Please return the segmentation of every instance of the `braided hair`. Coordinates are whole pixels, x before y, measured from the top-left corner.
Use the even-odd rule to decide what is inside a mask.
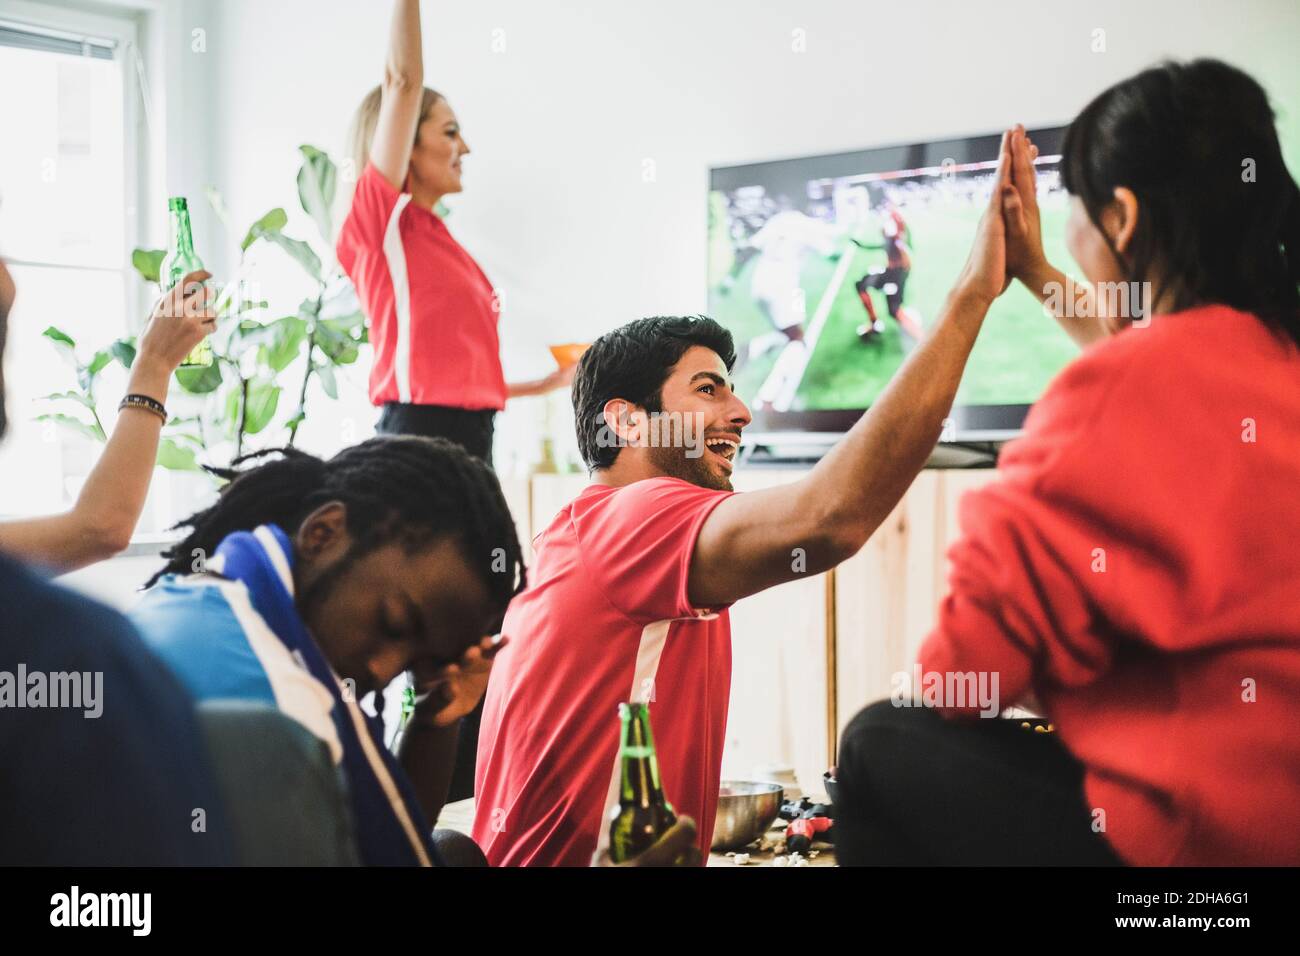
[[[451,536],[461,544],[467,562],[485,583],[493,606],[503,614],[511,598],[523,589],[527,576],[515,528],[496,477],[487,465],[450,441],[412,436],[379,436],[343,450],[327,461],[292,447],[262,450],[237,458],[229,468],[209,469],[227,482],[215,503],[173,526],[192,529],[186,537],[161,554],[167,562],[148,582],[146,588],[168,573],[191,574],[194,553],[211,556],[225,536],[273,522],[292,535],[308,515],[327,502],[338,501],[346,506],[346,527],[355,542],[344,562],[350,563],[386,544],[398,542],[410,553],[441,537]]]

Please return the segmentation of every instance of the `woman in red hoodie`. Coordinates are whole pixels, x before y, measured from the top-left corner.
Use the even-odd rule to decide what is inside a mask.
[[[1013,137],[1015,192],[1004,200],[1008,272],[1041,298],[1085,348],[1030,411],[1022,437],[1003,449],[999,481],[965,497],[959,510],[963,536],[951,549],[950,591],[920,655],[913,707],[898,699],[867,707],[845,731],[840,751],[837,854],[843,863],[899,863],[1207,865],[1300,863],[1300,267],[1300,190],[1285,166],[1266,93],[1250,76],[1219,61],[1200,60],[1152,68],[1101,93],[1072,123],[1063,148],[1063,179],[1074,200],[1066,242],[1089,282],[1076,284],[1043,258],[1032,166],[1036,150],[1020,130]],[[1054,724],[1055,733],[1033,733],[1013,719],[978,719],[1018,703],[1031,703]],[[990,704],[960,693],[976,687],[992,691]]]

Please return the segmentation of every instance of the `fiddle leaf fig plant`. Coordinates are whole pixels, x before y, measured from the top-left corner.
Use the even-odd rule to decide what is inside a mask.
[[[220,194],[211,186],[205,191],[210,206],[233,239],[238,236],[239,261],[232,295],[222,296],[217,328],[211,337],[214,362],[205,366],[183,366],[175,372],[180,391],[174,390],[169,404],[183,406],[188,414],[171,419],[165,426],[158,456],[159,466],[182,471],[223,465],[247,451],[250,436],[270,436],[263,446],[293,444],[306,415],[310,381],[315,378],[328,398],[338,398],[337,368],[355,363],[369,336],[354,289],[333,258],[334,228],[332,212],[338,177],[336,165],[323,150],[304,144],[296,183],[298,204],[314,223],[321,255],[310,241],[285,235],[289,217],[282,207],[272,208],[239,234],[231,230],[230,217]],[[45,396],[61,410],[38,416],[102,443],[108,437],[99,417],[94,387],[99,374],[114,360],[128,369],[135,357],[135,336],[120,338],[94,353],[89,362],[80,362],[73,339],[52,325],[44,334],[74,369],[77,388]],[[289,314],[276,315],[271,304],[252,294],[261,258],[252,255],[258,246],[275,246],[303,269],[315,290]],[[165,250],[136,248],[130,263],[143,280],[156,285]]]

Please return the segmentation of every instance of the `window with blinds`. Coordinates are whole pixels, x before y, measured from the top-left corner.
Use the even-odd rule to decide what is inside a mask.
[[[41,333],[52,325],[73,337],[84,360],[127,331],[128,292],[138,280],[129,270],[133,169],[128,170],[125,81],[121,41],[0,20],[0,143],[0,248],[17,287],[5,358],[9,433],[0,448],[0,513],[12,515],[46,513],[64,508],[74,497],[101,448],[73,430],[34,419],[43,412],[70,412],[41,398],[75,387],[75,373]],[[121,390],[122,382],[105,380],[102,389]]]
[[[5,47],[110,60],[114,59],[117,44],[115,40],[98,38],[54,31],[7,21],[0,19],[0,47]]]

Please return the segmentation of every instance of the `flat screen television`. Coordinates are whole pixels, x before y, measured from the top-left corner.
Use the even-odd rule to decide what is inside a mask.
[[[737,343],[736,389],[755,415],[750,433],[837,435],[848,429],[873,403],[937,313],[967,257],[977,223],[992,190],[1000,133],[710,169],[708,252],[709,313],[731,331]],[[991,308],[961,383],[944,441],[981,442],[1011,438],[1048,382],[1077,352],[1065,333],[1026,290],[1014,283]],[[1037,178],[1046,252],[1052,261],[1072,268],[1062,236],[1069,203],[1058,174],[1063,126],[1029,131],[1038,147]]]

